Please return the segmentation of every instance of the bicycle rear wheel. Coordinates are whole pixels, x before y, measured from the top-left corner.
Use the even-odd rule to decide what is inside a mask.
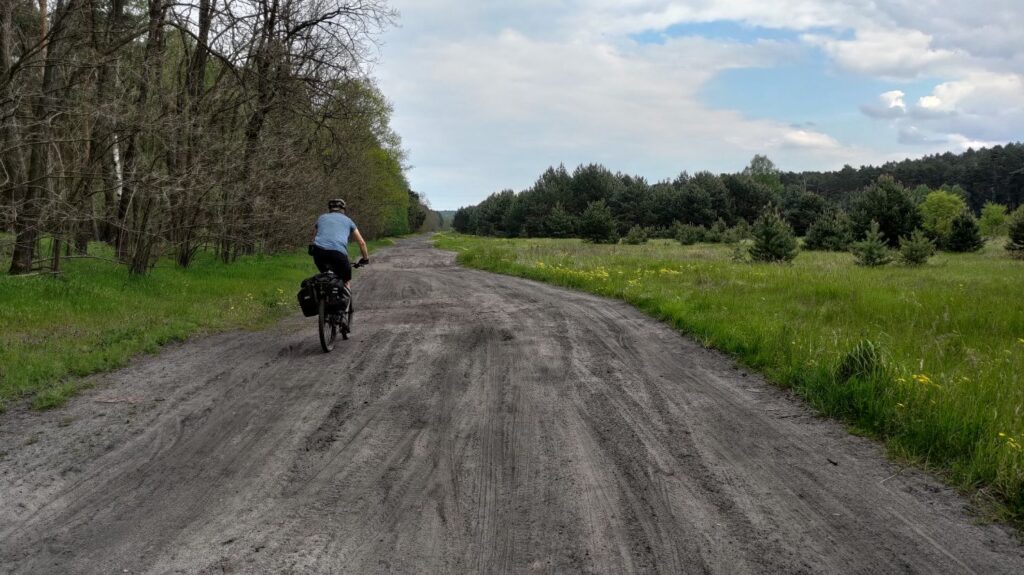
[[[339,316],[341,325],[340,330],[343,339],[348,340],[351,329],[353,317],[352,298],[351,292],[346,288],[345,308]]]
[[[328,353],[333,350],[338,330],[336,323],[332,321],[327,311],[327,306],[325,298],[321,298],[319,302],[318,319],[319,335],[321,346],[324,352]]]

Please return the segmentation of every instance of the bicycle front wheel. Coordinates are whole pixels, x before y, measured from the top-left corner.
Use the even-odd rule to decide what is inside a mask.
[[[319,336],[322,349],[326,353],[333,351],[338,329],[336,323],[332,321],[328,314],[326,301],[324,297],[319,300],[318,318]]]

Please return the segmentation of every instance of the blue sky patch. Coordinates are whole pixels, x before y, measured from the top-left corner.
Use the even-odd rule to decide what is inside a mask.
[[[908,104],[931,92],[941,80],[932,78],[899,83],[834,71],[820,50],[811,49],[801,58],[773,68],[749,68],[725,70],[704,86],[702,101],[711,108],[738,110],[749,118],[775,120],[827,133],[844,143],[896,149],[894,137],[879,137],[879,130],[888,129],[887,123],[866,118],[860,106],[877,104],[880,94],[892,90],[905,91]]]
[[[664,30],[652,30],[630,35],[633,40],[642,44],[663,44],[668,38],[681,37],[700,37],[719,40],[726,40],[743,43],[753,43],[759,40],[792,41],[798,40],[801,34],[807,32],[746,25],[738,22],[728,21],[714,21],[703,23],[689,23],[673,25]]]

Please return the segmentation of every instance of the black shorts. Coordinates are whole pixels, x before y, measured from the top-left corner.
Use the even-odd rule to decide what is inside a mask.
[[[339,277],[345,282],[349,282],[352,278],[352,268],[349,260],[346,254],[338,251],[324,249],[314,245],[312,248],[312,255],[316,266],[321,273],[323,273],[329,270]]]

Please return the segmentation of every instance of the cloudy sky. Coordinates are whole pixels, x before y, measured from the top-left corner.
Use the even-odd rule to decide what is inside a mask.
[[[595,162],[656,181],[689,170],[736,171],[756,153],[766,153],[783,169],[830,169],[1024,139],[1024,48],[1019,29],[1024,19],[1024,0],[596,0],[392,0],[401,15],[400,26],[386,33],[374,74],[395,106],[393,124],[410,152],[411,184],[441,210],[477,202],[496,190],[527,188],[548,165]]]

